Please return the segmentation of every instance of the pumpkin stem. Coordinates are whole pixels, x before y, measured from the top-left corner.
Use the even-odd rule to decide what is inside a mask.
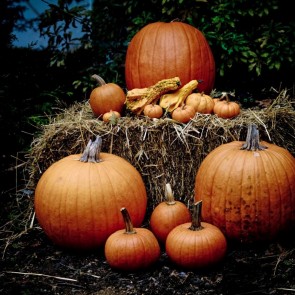
[[[242,145],[241,150],[246,150],[250,151],[263,150],[267,149],[267,147],[259,144],[259,132],[258,128],[256,124],[250,124],[248,127],[246,142]]]
[[[227,102],[230,102],[228,95],[228,93],[226,92],[222,92],[222,94],[220,98],[219,99],[220,101],[225,99]]]
[[[174,196],[172,191],[171,186],[168,182],[166,185],[166,200],[167,198],[166,204],[169,205],[174,205],[176,203],[174,199]]]
[[[125,227],[126,229],[125,233],[128,234],[135,234],[136,232],[133,227],[133,224],[132,224],[130,216],[126,208],[124,207],[120,209],[121,212],[125,223]]]
[[[98,84],[98,86],[102,86],[107,84],[106,83],[102,77],[96,74],[94,74],[90,77],[95,80],[96,80],[96,81]]]
[[[203,226],[201,224],[201,218],[202,204],[202,200],[199,201],[193,204],[192,221],[192,223],[189,229],[195,231],[202,230],[203,228]]]
[[[93,141],[90,139],[80,159],[81,162],[98,163],[102,161],[100,158],[100,154],[102,142],[102,140],[100,136],[97,136],[95,140],[96,141]]]

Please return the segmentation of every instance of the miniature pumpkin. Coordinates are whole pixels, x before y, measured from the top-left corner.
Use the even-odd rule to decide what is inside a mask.
[[[179,201],[175,201],[172,191],[171,186],[168,182],[166,185],[166,200],[160,203],[156,206],[152,212],[150,219],[150,226],[152,231],[160,242],[165,245],[166,238],[170,231],[175,227],[180,224],[191,221],[191,215],[189,210],[185,204]]]
[[[177,226],[168,234],[166,241],[166,252],[171,261],[177,265],[185,269],[194,269],[207,268],[221,261],[225,256],[227,248],[227,242],[225,237],[218,227],[205,222],[201,222],[202,200],[194,204],[192,216],[192,222],[188,222]]]
[[[157,104],[147,104],[144,108],[144,115],[150,118],[161,118],[163,115],[163,110],[161,106]]]
[[[118,230],[109,236],[105,244],[105,256],[107,261],[112,268],[127,271],[133,271],[148,268],[158,260],[160,256],[160,247],[156,238],[152,232],[145,228],[134,228],[127,209],[123,207],[121,210],[125,224],[125,229]]]
[[[196,112],[203,114],[210,114],[213,112],[214,104],[212,97],[201,92],[202,93],[193,93],[189,95],[186,99],[185,104],[188,105],[193,106]]]
[[[114,83],[106,83],[101,77],[97,75],[91,76],[98,81],[99,86],[93,89],[91,93],[89,102],[94,116],[99,117],[108,112],[112,110],[121,113],[123,109],[126,98],[126,94],[120,86]]]
[[[103,118],[102,118],[104,122],[108,122],[115,123],[117,119],[121,117],[121,114],[120,113],[116,111],[110,110],[110,111],[103,114]]]
[[[101,145],[101,137],[97,137],[95,141],[90,140],[83,154],[70,155],[52,164],[43,174],[37,184],[34,203],[37,220],[50,239],[55,243],[64,247],[82,249],[88,249],[102,246],[110,234],[124,226],[124,222],[118,212],[122,206],[127,206],[136,226],[141,225],[145,215],[147,204],[147,197],[144,183],[140,174],[131,164],[121,157],[107,153],[100,153]]]
[[[195,201],[203,199],[203,220],[218,226],[228,238],[245,242],[254,242],[262,240],[272,240],[280,233],[287,232],[295,223],[295,159],[287,150],[274,144],[263,142],[259,143],[259,134],[256,124],[251,124],[248,129],[246,142],[235,141],[221,145],[209,153],[202,162],[197,172],[195,180]]]
[[[148,24],[135,34],[128,46],[125,63],[125,74],[126,84],[128,89],[143,88],[153,85],[163,79],[171,78],[176,76],[180,78],[182,85],[186,84],[192,80],[203,80],[198,86],[198,90],[209,94],[213,88],[215,80],[215,63],[213,55],[209,45],[203,34],[196,28],[188,24],[177,21],[173,21],[168,23],[160,22],[156,22]]]
[[[237,103],[229,100],[228,96],[229,95],[225,94],[225,98],[224,100],[222,96],[219,101],[215,102],[213,110],[214,114],[221,118],[228,119],[234,118],[240,114],[240,105]]]
[[[195,110],[193,106],[183,104],[183,105],[178,107],[172,112],[171,117],[176,121],[183,123],[188,123],[195,115]]]

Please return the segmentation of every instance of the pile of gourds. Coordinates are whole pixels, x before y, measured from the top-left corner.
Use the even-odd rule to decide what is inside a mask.
[[[158,22],[147,25],[134,36],[130,43],[126,54],[125,73],[127,92],[126,94],[121,87],[114,83],[107,83],[99,76],[93,75],[99,85],[91,92],[89,102],[94,115],[106,122],[113,122],[123,115],[123,111],[127,110],[136,115],[144,115],[151,118],[161,118],[164,114],[169,115],[176,121],[186,123],[198,113],[207,114],[215,114],[222,118],[229,119],[238,116],[240,112],[240,104],[229,100],[227,96],[222,96],[219,100],[215,100],[209,95],[213,88],[215,79],[215,62],[210,47],[202,33],[192,26],[178,21],[168,23]],[[145,54],[152,52],[153,54]]]
[[[236,141],[221,145],[208,154],[196,172],[195,184],[191,189],[195,196],[191,205],[186,205],[175,199],[170,184],[166,183],[166,200],[156,206],[150,217],[146,216],[147,202],[146,184],[135,167],[120,156],[100,152],[102,141],[100,136],[90,140],[83,153],[66,157],[54,163],[43,173],[36,187],[34,203],[37,220],[49,238],[56,244],[63,247],[84,250],[104,247],[106,260],[114,268],[125,270],[135,270],[148,267],[156,263],[163,248],[172,262],[185,269],[208,267],[220,262],[226,256],[227,239],[248,242],[265,241],[274,239],[281,233],[289,230],[295,223],[295,159],[287,150],[276,145],[259,141],[259,133],[256,125],[250,124],[245,142]],[[172,118],[184,122],[194,116],[195,112],[214,113],[221,117],[231,118],[237,114],[238,108],[231,109],[232,103],[226,100],[215,103],[207,93],[212,90],[214,78],[214,62],[209,46],[201,33],[189,25],[178,22],[150,24],[137,34],[129,45],[126,60],[126,83],[130,91],[126,95],[120,87],[113,83],[106,84],[100,77],[95,76],[101,85],[91,92],[90,102],[94,115],[103,118],[105,122],[119,119],[125,106],[138,115],[142,114],[154,118],[161,118],[164,110],[171,113]],[[160,42],[160,47],[150,40],[161,40],[164,35],[166,41]],[[142,224],[145,218],[149,219],[149,228],[144,228]],[[154,54],[139,54],[145,50]],[[200,86],[198,93],[192,92]],[[198,79],[205,79],[201,84]],[[177,30],[178,38],[174,35]]]

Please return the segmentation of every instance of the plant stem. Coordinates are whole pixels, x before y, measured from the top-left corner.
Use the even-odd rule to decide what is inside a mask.
[[[100,154],[102,142],[102,140],[100,136],[97,136],[95,140],[96,141],[93,141],[90,139],[80,159],[81,162],[98,163],[102,161],[100,158]]]
[[[90,77],[93,78],[98,84],[98,86],[102,86],[107,84],[106,83],[103,78],[96,74],[94,74]]]
[[[166,200],[167,198],[166,204],[169,205],[174,205],[176,203],[174,199],[173,193],[171,187],[171,186],[168,182],[166,185]]]
[[[136,232],[133,227],[133,224],[132,224],[130,216],[126,208],[124,207],[119,211],[121,211],[125,224],[126,231],[124,232],[127,234],[135,234]]]
[[[202,230],[203,228],[203,226],[201,224],[201,218],[202,204],[202,200],[199,201],[193,204],[192,221],[192,223],[189,229],[195,231]]]
[[[241,149],[250,151],[263,150],[267,149],[267,147],[259,144],[259,132],[258,128],[256,124],[250,124],[248,127],[246,142],[242,145]]]

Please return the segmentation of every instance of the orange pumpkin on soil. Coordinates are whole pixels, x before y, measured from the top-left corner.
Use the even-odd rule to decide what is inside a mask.
[[[101,138],[97,137],[95,141],[90,140],[83,154],[70,155],[52,164],[41,177],[36,187],[34,203],[37,220],[50,239],[55,243],[63,247],[79,249],[91,249],[102,246],[110,234],[124,227],[124,223],[119,211],[122,206],[127,206],[135,225],[140,226],[145,216],[147,205],[147,196],[145,186],[141,175],[131,164],[121,157],[107,153],[100,153],[101,143]]]
[[[259,143],[259,136],[257,126],[252,123],[248,129],[246,142],[238,141],[222,144],[207,155],[198,169],[195,180],[195,201],[202,200],[204,204],[202,214],[204,221],[211,223],[219,227],[228,238],[245,242],[253,242],[263,240],[272,240],[281,233],[290,231],[295,224],[295,159],[287,150],[274,144],[263,142]]]

